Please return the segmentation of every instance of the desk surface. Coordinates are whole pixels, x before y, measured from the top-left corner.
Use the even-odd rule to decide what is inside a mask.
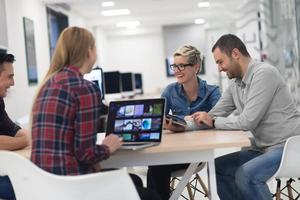
[[[160,145],[140,150],[144,153],[168,152],[173,151],[179,151],[177,150],[183,151],[207,149],[225,148],[230,147],[238,147],[249,146],[250,142],[248,136],[242,131],[235,131],[213,130],[198,130],[200,131],[195,131],[180,133],[172,133],[167,131],[163,134],[162,141]]]
[[[235,131],[213,130],[198,130],[200,131],[195,131],[180,133],[172,133],[168,131],[165,131],[162,137],[162,141],[159,145],[139,150],[136,150],[136,153],[148,154],[169,152],[176,151],[176,152],[181,151],[199,150],[236,147],[240,147],[249,146],[250,142],[247,135],[242,131]],[[30,158],[31,147],[27,147],[27,148],[16,151],[15,152],[25,157]],[[114,154],[122,154],[133,150],[119,150]]]

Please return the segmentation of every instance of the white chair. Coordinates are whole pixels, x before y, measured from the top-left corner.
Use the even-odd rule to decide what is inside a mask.
[[[68,176],[60,176],[49,173],[41,169],[27,159],[13,152],[5,151],[0,151],[0,173],[9,176],[13,186],[17,200],[52,200],[56,199],[67,200],[112,200],[125,199],[136,200],[140,199],[133,183],[128,174],[122,170],[117,170],[90,174],[86,175]]]
[[[284,147],[283,153],[280,165],[277,171],[274,176],[276,178],[277,182],[276,194],[273,196],[276,196],[276,200],[280,200],[281,198],[282,190],[280,186],[280,179],[283,178],[288,178],[287,185],[283,188],[287,188],[288,192],[288,195],[284,194],[286,197],[287,195],[290,200],[294,199],[293,194],[293,190],[297,193],[297,197],[294,198],[297,199],[300,197],[299,193],[294,190],[295,189],[291,187],[292,178],[299,178],[300,176],[300,161],[299,157],[300,147],[300,135],[296,136],[294,136],[289,138],[286,142],[285,146]]]
[[[198,173],[204,168],[206,163],[204,162],[203,161],[195,170],[193,179],[187,183],[186,187],[188,192],[189,198],[190,200],[194,200],[195,194],[196,191],[201,193],[205,196],[203,197],[208,197],[208,190],[205,184],[201,178]],[[182,177],[186,171],[186,169],[180,169],[182,170],[177,170],[172,172],[171,177],[171,179],[170,186],[173,191],[175,188],[175,184],[176,180],[181,180],[177,177]],[[199,183],[203,191],[199,190],[197,186],[198,182]],[[188,198],[183,197],[186,199]]]

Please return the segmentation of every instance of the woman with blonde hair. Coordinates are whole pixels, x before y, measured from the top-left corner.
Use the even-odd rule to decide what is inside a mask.
[[[101,145],[96,145],[97,136],[101,106],[101,94],[97,86],[83,78],[84,74],[90,72],[97,58],[96,53],[95,40],[92,34],[86,29],[77,27],[69,27],[64,30],[59,37],[49,70],[41,85],[34,103],[32,111],[32,150],[31,159],[36,165],[49,172],[60,175],[72,175],[92,173],[100,170],[99,161],[106,159],[121,146],[122,142],[120,138],[113,134],[109,134],[103,141]],[[141,180],[135,175],[131,175],[141,199],[160,199],[153,192],[143,188]]]
[[[197,48],[191,45],[183,45],[175,51],[173,55],[174,59],[174,63],[170,67],[174,72],[177,82],[168,85],[163,92],[161,96],[166,99],[166,114],[171,113],[176,116],[186,120],[188,125],[187,128],[170,123],[165,123],[165,128],[175,132],[180,131],[193,130],[199,128],[193,124],[192,114],[193,114],[199,111],[204,111],[208,112],[218,101],[221,95],[218,87],[214,85],[209,85],[205,80],[199,79],[198,74],[201,69],[202,62],[200,53]],[[162,199],[165,200],[169,199],[170,195],[170,183],[171,173],[174,171],[187,168],[189,164],[178,164],[172,165],[149,166],[147,176],[147,186],[152,189],[157,191]]]
[[[34,103],[32,114],[32,149],[31,160],[40,167],[45,170],[52,173],[62,175],[72,175],[89,173],[94,171],[94,167],[97,162],[108,158],[121,144],[120,139],[115,135],[111,134],[104,139],[102,145],[96,145],[96,138],[98,119],[100,115],[101,103],[101,98],[100,93],[96,86],[90,82],[83,79],[84,74],[90,72],[97,58],[96,53],[95,40],[92,34],[88,31],[82,28],[76,27],[71,27],[64,30],[59,37],[50,67],[41,85]]]

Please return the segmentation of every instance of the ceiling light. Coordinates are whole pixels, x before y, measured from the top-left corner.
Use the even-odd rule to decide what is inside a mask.
[[[140,22],[138,21],[129,21],[125,22],[121,22],[116,24],[117,27],[124,27],[131,28],[135,28],[140,25]]]
[[[195,21],[195,24],[204,24],[205,22],[206,21],[202,18],[198,18],[200,19],[195,19],[194,23]]]
[[[110,1],[105,1],[107,2],[102,2],[102,6],[105,7],[109,7],[114,6],[114,2]]]
[[[130,14],[130,10],[128,9],[115,9],[113,10],[109,10],[103,11],[100,13],[104,16],[111,16],[124,15],[128,15]]]
[[[210,5],[210,3],[208,2],[199,2],[198,5],[198,7],[202,8],[203,7],[209,7]]]

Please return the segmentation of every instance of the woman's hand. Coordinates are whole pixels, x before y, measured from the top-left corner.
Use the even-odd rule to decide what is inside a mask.
[[[116,135],[114,134],[110,134],[104,138],[102,142],[102,144],[108,146],[111,154],[117,150],[122,144],[123,142],[122,143],[122,138],[120,138]]]

